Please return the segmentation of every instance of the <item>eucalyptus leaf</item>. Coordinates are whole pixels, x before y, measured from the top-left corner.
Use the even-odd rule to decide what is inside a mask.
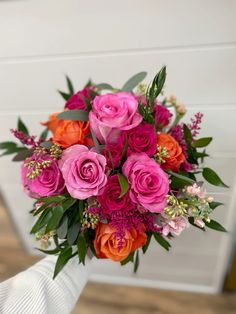
[[[86,240],[83,233],[80,233],[77,240],[77,247],[79,259],[81,263],[85,264],[85,259],[87,252],[87,245]]]
[[[89,120],[88,113],[86,110],[69,110],[62,112],[56,117],[59,119],[67,120],[80,121],[87,121]]]
[[[33,152],[31,149],[30,149],[25,148],[21,150],[13,157],[12,161],[23,161],[27,158],[31,156]]]
[[[104,90],[114,90],[114,89],[110,84],[106,83],[99,83],[101,84],[97,84],[96,87],[97,89]]]
[[[40,138],[41,139],[46,140],[48,136],[49,131],[47,128],[41,133]]]
[[[67,238],[69,245],[73,245],[77,238],[80,230],[80,226],[81,226],[79,222],[78,222],[76,223],[75,223],[71,226],[69,228],[67,234]]]
[[[63,268],[67,263],[72,256],[72,249],[71,247],[67,247],[63,249],[58,257],[55,267],[53,277],[54,280],[56,277]]]
[[[121,191],[120,196],[119,194],[119,198],[122,198],[127,192],[129,188],[129,184],[127,180],[122,174],[118,173],[118,180],[120,185]]]
[[[68,217],[65,215],[61,221],[59,227],[58,227],[56,232],[57,232],[58,237],[61,239],[65,239],[66,235],[67,235],[68,225]]]
[[[140,83],[144,80],[147,74],[147,72],[140,72],[136,74],[129,79],[123,86],[121,90],[127,92],[133,91],[134,88]]]
[[[202,174],[205,180],[211,184],[217,186],[222,187],[226,187],[226,188],[230,187],[226,185],[221,179],[216,172],[209,168],[203,168]]]
[[[40,146],[48,149],[49,148],[53,145],[53,142],[51,141],[44,141],[46,142],[42,142],[40,145]]]

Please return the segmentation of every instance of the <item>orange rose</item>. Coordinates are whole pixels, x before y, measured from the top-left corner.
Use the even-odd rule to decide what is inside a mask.
[[[142,224],[139,231],[134,228],[125,231],[125,235],[122,241],[122,245],[120,249],[119,245],[119,240],[116,236],[116,232],[117,232],[116,228],[108,224],[99,224],[96,230],[96,236],[94,241],[94,245],[96,253],[99,258],[108,258],[114,261],[121,261],[127,258],[130,253],[146,244],[147,236],[145,232],[145,226]]]
[[[179,171],[180,165],[184,162],[185,158],[184,153],[183,155],[182,149],[178,143],[171,135],[165,133],[161,133],[157,135],[157,145],[161,147],[166,148],[168,153],[168,157],[164,158],[165,162],[161,164],[162,168],[167,170],[171,170],[177,172]]]
[[[58,113],[54,113],[49,116],[49,120],[46,122],[40,123],[45,126],[54,134],[61,121],[61,120],[58,119],[57,116],[59,113],[58,111]]]
[[[88,139],[86,138],[90,130],[89,126],[89,122],[79,121],[65,120],[61,120],[54,134],[53,138],[53,142],[58,145],[64,148],[66,148],[72,145],[77,144],[87,144]]]

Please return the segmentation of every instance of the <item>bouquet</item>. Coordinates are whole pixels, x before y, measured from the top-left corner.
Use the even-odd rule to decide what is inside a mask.
[[[207,195],[203,185],[203,179],[213,185],[227,187],[213,169],[205,167],[203,161],[208,155],[205,148],[212,141],[211,137],[198,138],[202,114],[198,112],[187,124],[181,121],[187,111],[183,104],[178,101],[175,96],[165,97],[163,90],[166,77],[166,67],[162,67],[149,85],[142,84],[147,72],[140,72],[127,81],[121,89],[105,83],[96,84],[90,80],[83,89],[75,93],[71,80],[67,77],[68,92],[59,91],[65,102],[64,111],[50,115],[49,120],[41,124],[46,127],[39,137],[30,135],[24,123],[19,118],[17,129],[10,130],[21,144],[13,142],[4,142],[0,144],[2,155],[15,154],[13,161],[22,161],[21,174],[22,185],[27,195],[35,200],[31,213],[36,219],[31,231],[41,243],[40,250],[46,253],[58,255],[54,278],[72,257],[78,256],[79,263],[84,263],[87,253],[101,259],[107,258],[124,265],[130,262],[134,263],[134,272],[138,268],[140,250],[145,254],[152,238],[167,251],[171,248],[170,241],[191,225],[203,231],[209,228],[224,232],[225,228],[211,218],[211,214],[221,203],[214,201],[212,197]]]

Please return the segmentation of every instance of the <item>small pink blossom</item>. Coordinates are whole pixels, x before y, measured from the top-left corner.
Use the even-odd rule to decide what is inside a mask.
[[[200,218],[199,219],[198,217],[194,219],[194,224],[201,228],[204,228],[205,226],[205,225],[204,221]]]
[[[202,189],[202,187],[198,185],[195,182],[192,186],[188,186],[187,189],[187,193],[188,193],[193,196],[196,196],[202,199],[204,199],[206,196],[206,191]]]
[[[171,233],[178,236],[182,233],[182,231],[188,227],[189,227],[189,224],[187,218],[183,216],[180,216],[173,218],[165,214],[161,214],[162,232],[163,236],[167,236]]]

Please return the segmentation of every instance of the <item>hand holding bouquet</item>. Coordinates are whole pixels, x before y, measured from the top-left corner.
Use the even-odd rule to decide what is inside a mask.
[[[166,69],[164,66],[148,86],[141,83],[147,74],[144,72],[139,73],[126,82],[121,89],[115,88],[108,84],[96,84],[90,81],[81,91],[75,93],[71,80],[67,77],[69,93],[60,92],[66,102],[63,112],[52,114],[47,122],[42,123],[47,129],[37,138],[30,135],[24,123],[19,119],[17,129],[13,129],[11,133],[21,142],[20,146],[13,142],[5,142],[0,144],[3,154],[17,153],[12,160],[23,161],[21,172],[22,184],[26,193],[36,201],[31,212],[35,217],[36,221],[31,231],[42,244],[41,252],[58,255],[54,278],[73,255],[77,255],[80,263],[84,263],[88,252],[98,258],[108,258],[123,265],[132,261],[136,272],[139,261],[139,249],[146,253],[152,237],[165,249],[169,250],[171,246],[169,241],[191,225],[203,230],[210,228],[221,231],[226,231],[220,224],[210,218],[212,211],[221,204],[214,201],[212,197],[207,196],[203,186],[202,177],[210,183],[219,186],[226,186],[213,170],[203,166],[203,159],[208,156],[204,148],[212,141],[210,137],[198,138],[202,114],[198,112],[187,125],[181,122],[186,110],[183,104],[177,101],[176,96],[165,97],[162,91],[166,76]],[[53,247],[48,249],[53,240]]]

